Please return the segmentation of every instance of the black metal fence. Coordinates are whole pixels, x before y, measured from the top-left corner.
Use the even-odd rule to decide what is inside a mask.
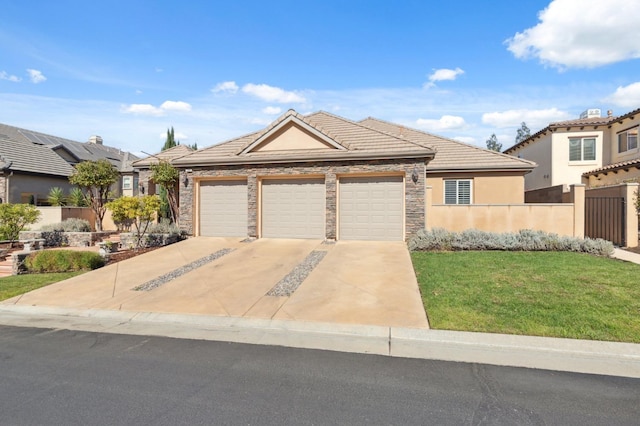
[[[601,238],[609,241],[621,247],[626,247],[626,202],[624,197],[600,197],[596,198],[585,198],[585,236],[592,238]]]

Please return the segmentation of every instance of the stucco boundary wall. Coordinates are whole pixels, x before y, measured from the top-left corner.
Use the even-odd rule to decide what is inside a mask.
[[[95,215],[91,208],[85,207],[73,207],[51,206],[39,206],[35,207],[41,212],[40,220],[34,224],[29,226],[29,229],[34,230],[38,230],[44,226],[59,223],[70,218],[75,218],[87,220],[90,224],[92,229],[95,230]],[[114,231],[118,229],[111,217],[111,212],[107,210],[103,219],[103,231]]]
[[[626,213],[625,211],[626,225],[626,241],[628,247],[637,247],[639,238],[639,216],[635,206],[636,194],[640,189],[640,184],[633,182],[603,187],[599,187],[587,189],[585,195],[586,198],[594,198],[621,197],[625,199]]]
[[[495,204],[447,205],[439,204],[433,205],[432,187],[426,187],[426,229],[441,228],[457,232],[474,229],[491,232],[516,232],[523,229],[539,230],[566,236],[584,238],[585,185],[571,185],[569,195],[570,203]]]

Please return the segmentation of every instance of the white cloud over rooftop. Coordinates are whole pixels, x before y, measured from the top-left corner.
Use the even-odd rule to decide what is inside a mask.
[[[523,59],[538,58],[541,63],[558,68],[592,68],[640,57],[640,2],[624,0],[553,0],[548,7],[539,13],[539,24],[516,34],[504,42],[516,58]]]
[[[291,91],[286,91],[282,88],[266,85],[268,84],[258,84],[248,83],[242,87],[242,91],[247,94],[254,96],[264,101],[282,103],[305,103],[306,99],[298,93]]]
[[[573,117],[568,113],[555,108],[541,109],[536,110],[526,109],[517,109],[485,113],[482,116],[482,122],[497,128],[515,127],[520,125],[523,121],[533,131],[547,126],[549,123],[566,120],[578,117]]]

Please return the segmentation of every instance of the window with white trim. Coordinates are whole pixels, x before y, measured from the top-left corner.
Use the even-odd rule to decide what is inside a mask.
[[[596,157],[596,138],[569,138],[569,161],[595,161]]]
[[[122,189],[124,190],[128,190],[132,189],[132,177],[130,176],[123,176],[122,185]]]
[[[472,180],[468,179],[460,180],[444,180],[444,204],[472,204],[472,199],[471,193],[472,191]]]
[[[634,150],[638,148],[638,127],[627,130],[618,134],[618,153]]]

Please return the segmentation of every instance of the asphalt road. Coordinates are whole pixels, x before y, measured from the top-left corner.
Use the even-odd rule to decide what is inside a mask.
[[[0,326],[0,425],[182,424],[283,425],[339,424],[450,425],[640,425],[640,379],[634,379],[457,363],[217,342]]]

